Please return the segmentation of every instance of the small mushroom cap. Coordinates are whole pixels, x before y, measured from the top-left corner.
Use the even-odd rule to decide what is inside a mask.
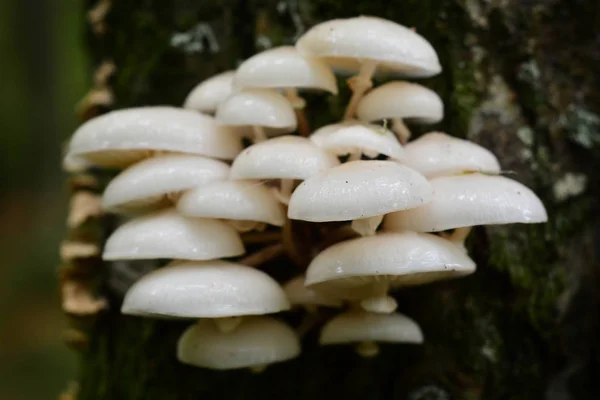
[[[437,123],[443,119],[443,104],[441,98],[433,91],[419,84],[401,81],[397,81],[387,83],[376,88],[367,93],[360,101],[357,108],[357,118],[364,121],[373,121],[393,118],[406,119],[410,119],[418,123],[429,124]]]
[[[164,203],[165,197],[197,186],[218,180],[226,180],[229,174],[229,166],[223,162],[195,155],[167,155],[150,158],[135,164],[122,172],[109,183],[103,195],[102,204],[105,210],[126,212],[142,208],[147,208]]]
[[[423,343],[423,334],[418,324],[408,317],[400,313],[386,314],[371,313],[353,310],[345,312],[331,319],[322,329],[319,341],[322,345],[342,344],[367,341],[395,343],[413,343],[418,344]]]
[[[213,114],[221,103],[230,96],[233,90],[232,84],[234,77],[235,71],[226,71],[207,79],[200,83],[191,90],[184,102],[184,108],[206,113]]]
[[[180,199],[177,205],[178,210],[185,215],[194,217],[213,218],[262,222],[281,227],[285,221],[285,214],[282,206],[270,190],[259,182],[249,181],[220,181],[198,187],[185,193]]]
[[[274,313],[289,309],[290,305],[282,289],[277,282],[265,273],[255,268],[235,263],[218,260],[210,261],[176,261],[165,267],[157,269],[139,279],[126,293],[121,311],[125,314],[142,316],[192,318],[217,318]]]
[[[429,42],[413,30],[396,23],[376,17],[362,16],[353,18],[329,20],[316,25],[306,32],[296,43],[299,53],[324,58],[335,66],[342,65],[344,70],[355,72],[359,70],[361,61],[369,60],[378,62],[378,70],[395,73],[399,75],[418,77],[432,76],[442,71],[437,54]]]
[[[297,125],[296,117],[292,106],[288,100],[282,95],[273,90],[267,89],[247,89],[233,94],[228,98],[218,107],[215,117],[220,124],[234,126],[254,126],[276,128],[280,128],[282,130],[265,132],[291,132],[295,130]]]
[[[403,163],[430,178],[438,176],[459,174],[465,172],[482,172],[490,174],[499,174],[501,170],[498,160],[495,155],[485,148],[467,140],[456,138],[441,132],[432,132],[424,135],[415,140],[408,143],[405,147]]]
[[[313,259],[306,272],[306,285],[327,293],[333,293],[345,299],[360,299],[379,294],[377,284],[385,282],[392,286],[401,286],[416,285],[443,279],[463,276],[474,272],[475,264],[462,249],[447,240],[431,234],[421,234],[409,231],[398,233],[386,233],[373,236],[367,236],[338,243],[324,250]]]
[[[323,141],[331,134],[342,128],[347,127],[355,126],[364,124],[363,122],[355,120],[348,120],[336,123],[323,126],[313,132],[309,137],[310,140],[318,146],[322,148]]]
[[[267,50],[253,56],[242,63],[236,71],[233,85],[236,89],[255,88],[300,88],[325,90],[334,94],[338,92],[336,79],[328,65],[318,58],[302,55],[292,46],[283,46]]]
[[[237,369],[265,365],[288,360],[297,357],[300,353],[300,343],[294,331],[284,323],[270,317],[254,317],[243,319],[239,326],[232,332],[222,333],[212,321],[202,320],[187,329],[179,339],[177,350],[177,357],[180,362],[200,367],[221,370]]]
[[[438,177],[430,181],[434,191],[434,198],[429,204],[414,210],[387,215],[384,220],[384,226],[386,230],[409,230],[421,232],[432,232],[471,226],[516,223],[537,223],[546,222],[548,218],[544,206],[538,197],[530,189],[518,182],[501,176],[493,176],[477,174]]]
[[[254,144],[242,151],[232,164],[230,175],[230,179],[305,179],[313,175],[326,170],[339,164],[339,160],[333,155],[318,147],[308,139],[296,136],[283,136]]]
[[[430,201],[432,196],[432,190],[427,180],[416,171],[392,161],[352,161],[330,169],[312,176],[300,184],[293,193],[290,199],[288,211],[288,218],[316,222],[352,220],[371,217],[389,213],[395,210],[407,209],[420,206]]]
[[[80,126],[74,134],[70,142],[68,156],[78,156],[96,165],[108,167],[121,167],[129,165],[158,152],[168,152],[194,154],[229,160],[234,158],[242,149],[240,138],[229,128],[217,125],[213,118],[193,111],[164,106],[132,108],[114,111],[92,119]]]
[[[305,275],[301,275],[287,282],[283,287],[288,299],[292,305],[311,306],[342,307],[342,301],[334,297],[316,291],[305,286]]]
[[[103,256],[103,260],[140,259],[165,259],[206,260],[237,256],[245,252],[242,242],[237,232],[231,227],[222,221],[211,219],[198,219],[181,216],[175,209],[168,209],[142,216],[129,221],[115,230],[108,239],[105,245]]]
[[[359,152],[369,157],[375,157],[380,154],[384,155],[394,160],[399,160],[403,158],[403,148],[392,132],[382,127],[374,125],[353,125],[355,126],[344,127],[329,134],[327,137],[323,138],[321,147],[330,151],[337,155]]]

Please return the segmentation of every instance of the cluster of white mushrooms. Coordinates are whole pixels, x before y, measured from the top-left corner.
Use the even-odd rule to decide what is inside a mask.
[[[142,317],[199,319],[180,338],[176,355],[182,363],[214,369],[252,368],[259,371],[267,365],[296,357],[300,351],[298,333],[281,321],[264,315],[285,311],[295,304],[314,314],[318,307],[348,307],[324,326],[320,338],[321,345],[356,343],[359,354],[370,357],[378,353],[376,342],[422,343],[424,337],[415,321],[395,311],[398,304],[388,293],[395,288],[463,276],[474,272],[475,266],[462,245],[473,225],[544,222],[547,218],[543,204],[529,188],[502,176],[496,156],[476,144],[433,131],[412,141],[404,121],[433,124],[443,118],[443,106],[438,94],[418,84],[395,80],[372,89],[371,77],[383,74],[417,78],[432,76],[442,71],[433,47],[412,29],[373,16],[327,21],[310,29],[295,45],[269,49],[243,62],[236,71],[222,73],[199,84],[188,96],[183,108],[147,107],[114,111],[86,122],[71,139],[67,160],[105,167],[125,168],[105,189],[102,205],[107,211],[129,215],[132,219],[117,228],[105,243],[104,260],[169,259],[169,264],[142,277],[127,291],[121,312]],[[334,243],[314,257],[304,274],[283,286],[258,268],[266,256],[246,266],[239,257],[246,252],[240,232],[275,232],[291,219],[320,223],[349,221],[358,237]],[[321,127],[310,134],[299,90],[319,90],[337,94],[334,72],[355,74],[347,81],[353,93],[342,122]],[[254,143],[243,150],[243,138]]]

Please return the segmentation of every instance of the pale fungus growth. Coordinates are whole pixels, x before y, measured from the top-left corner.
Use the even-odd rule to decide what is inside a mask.
[[[456,229],[449,239],[462,245],[473,226],[480,225],[510,224],[515,223],[540,223],[548,221],[548,217],[544,206],[538,197],[528,188],[516,181],[502,176],[493,176],[474,173],[462,175],[438,177],[430,181],[434,191],[433,201],[418,209],[396,212],[385,217],[384,230],[399,231],[409,230],[419,232],[435,232]]]
[[[246,251],[236,230],[224,222],[214,219],[201,219],[185,217],[180,214],[174,209],[167,209],[135,218],[118,227],[109,237],[105,245],[103,256],[103,260],[167,259],[207,260],[241,255]]]
[[[379,352],[377,342],[388,343],[396,343],[419,344],[423,343],[423,335],[419,326],[416,322],[404,315],[399,313],[387,314],[378,314],[355,310],[343,313],[331,319],[322,329],[319,340],[320,345],[339,345],[357,343],[356,352],[363,357],[367,358],[376,356]]]
[[[190,91],[184,102],[183,108],[195,110],[207,114],[214,114],[220,104],[230,96],[233,91],[232,83],[236,71],[225,71],[201,82]]]
[[[285,214],[282,206],[273,193],[264,185],[256,181],[229,180],[231,181],[219,181],[197,187],[185,193],[176,204],[179,212],[189,217],[212,218],[224,219],[240,232],[252,230],[263,230],[266,224],[282,227],[285,221]]]
[[[501,168],[498,160],[492,152],[470,141],[457,138],[441,132],[432,132],[424,135],[404,146],[404,154],[403,163],[421,173],[429,179],[439,176],[461,174],[467,172],[479,172],[489,174],[500,174]]]
[[[371,79],[376,72],[393,73],[397,75],[413,77],[426,77],[438,74],[441,70],[437,54],[429,42],[416,32],[397,23],[376,17],[361,16],[353,18],[329,20],[316,25],[306,32],[296,43],[296,47],[300,53],[323,58],[335,68],[340,68],[348,72],[357,74],[348,81],[353,93],[345,113],[344,119],[349,119],[353,117],[357,105],[363,95],[372,85]]]
[[[397,81],[384,84],[370,91],[362,98],[357,107],[357,118],[367,122],[382,120],[392,120],[392,128],[402,143],[406,143],[412,134],[406,126],[403,121],[408,120],[421,124],[433,124],[443,120],[443,104],[441,98],[433,91],[419,84],[401,81]]]
[[[221,124],[225,126],[236,127],[252,127],[254,135],[254,142],[260,142],[267,139],[267,133],[274,135],[278,135],[295,131],[297,126],[297,120],[292,106],[284,96],[273,90],[267,89],[246,89],[242,91],[234,93],[222,103],[221,103],[216,112],[215,118]],[[266,128],[273,128],[267,131]]]
[[[403,157],[403,148],[397,140],[392,132],[382,127],[374,125],[355,125],[341,128],[330,133],[321,140],[321,147],[337,155],[350,154],[348,161],[359,160],[362,154],[372,159],[382,154],[392,160],[401,160]]]
[[[153,208],[166,205],[172,205],[183,191],[215,181],[226,180],[229,174],[230,167],[223,162],[200,156],[190,155],[166,155],[151,158],[137,163],[123,171],[109,183],[104,192],[102,200],[102,205],[105,210],[116,212],[129,212]]]
[[[338,308],[342,306],[342,300],[324,293],[321,293],[305,286],[305,275],[300,275],[288,281],[283,287],[284,290],[289,301],[292,306],[300,306],[311,312],[316,312],[316,308],[320,306]]]
[[[70,142],[67,157],[78,157],[98,166],[107,167],[123,167],[157,154],[172,153],[194,154],[226,160],[232,160],[242,149],[240,138],[233,130],[223,126],[219,126],[213,118],[193,111],[163,106],[155,106],[117,110],[92,119],[80,126],[74,134]]]
[[[418,207],[430,201],[432,196],[432,189],[427,180],[416,171],[392,161],[364,161],[360,160],[346,163],[311,176],[299,185],[289,199],[288,218],[316,222],[339,221],[353,220],[352,227],[362,235],[373,235],[385,214],[395,211]]]
[[[220,370],[227,370],[245,368],[249,368],[254,372],[260,372],[270,364],[281,362],[297,357],[300,353],[300,344],[295,332],[284,323],[270,317],[253,317],[244,319],[233,332],[223,333],[213,322],[206,320],[202,320],[188,328],[179,339],[177,347],[177,359],[183,363],[198,367]]]
[[[405,231],[401,233],[387,233],[353,239],[338,243],[324,250],[312,260],[307,270],[305,283],[309,288],[347,300],[358,301],[365,310],[380,313],[390,313],[396,309],[396,301],[387,294],[390,289],[397,287],[417,285],[439,280],[464,276],[475,272],[475,264],[461,249],[445,239],[432,235]]]
[[[239,154],[234,161],[231,168],[230,179],[237,180],[243,179],[258,180],[280,180],[280,189],[275,192],[282,203],[287,204],[293,189],[294,180],[304,180],[314,175],[331,168],[339,164],[338,159],[333,155],[318,147],[308,139],[295,136],[283,136],[252,145]]]
[[[363,123],[359,121],[355,120],[348,120],[337,123],[329,124],[321,127],[314,131],[309,137],[310,140],[318,146],[322,147],[324,140],[333,133],[340,129],[345,127],[349,127],[359,125],[363,125]]]

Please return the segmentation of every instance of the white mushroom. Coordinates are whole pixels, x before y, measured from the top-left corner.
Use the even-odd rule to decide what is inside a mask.
[[[495,155],[485,148],[467,140],[456,138],[441,132],[432,132],[424,135],[415,140],[408,143],[404,148],[404,154],[403,163],[421,173],[428,178],[446,175],[460,174],[466,172],[480,172],[490,174],[499,174],[501,170],[498,160]]]
[[[290,305],[282,289],[276,281],[260,270],[240,264],[217,260],[199,262],[189,262],[175,261],[167,266],[153,271],[145,275],[132,286],[126,293],[121,310],[123,314],[160,318],[213,318],[222,331],[233,331],[243,316],[268,314],[288,310]]]
[[[287,297],[292,306],[301,306],[305,308],[309,311],[316,311],[316,306],[335,307],[342,307],[342,302],[340,299],[330,296],[324,293],[320,293],[312,289],[305,286],[305,275],[300,275],[287,282],[283,287]]]
[[[403,120],[408,119],[421,124],[432,124],[443,120],[443,104],[441,98],[433,91],[419,84],[401,81],[397,81],[384,84],[372,90],[363,97],[357,107],[357,118],[368,122],[389,119],[393,122],[393,128],[402,144],[406,143],[411,135]]]
[[[253,129],[255,142],[265,141],[267,137],[264,128],[276,128],[276,131],[271,129],[270,134],[280,134],[292,132],[297,128],[297,120],[291,105],[284,96],[273,90],[267,89],[246,89],[233,94],[218,107],[215,117],[221,124],[229,126],[251,126]]]
[[[258,181],[234,181],[215,182],[198,187],[185,193],[177,203],[177,208],[182,214],[193,217],[210,218],[216,218],[228,220],[231,225],[239,231],[247,231],[260,228],[260,225],[269,224],[277,226],[283,226],[285,219],[285,214],[283,208],[271,191]]]
[[[409,230],[421,232],[437,232],[456,228],[450,239],[459,244],[463,243],[472,226],[517,223],[537,223],[546,222],[548,218],[544,206],[538,197],[528,188],[516,181],[500,176],[491,176],[474,173],[462,175],[438,177],[430,181],[434,191],[433,200],[428,204],[417,209],[398,212],[385,217],[384,229],[394,231]]]
[[[234,180],[245,179],[267,180],[274,179],[281,179],[280,191],[276,193],[281,201],[286,204],[293,189],[294,180],[303,180],[339,164],[338,159],[333,155],[318,147],[308,139],[295,136],[283,136],[252,145],[244,150],[234,161],[231,168],[230,178]]]
[[[187,153],[228,160],[233,159],[242,149],[240,138],[235,132],[228,128],[217,125],[213,118],[193,111],[163,106],[124,109],[111,112],[92,119],[80,126],[71,139],[67,157],[79,157],[93,164],[106,167],[123,167],[159,153]]]
[[[235,71],[225,71],[209,78],[200,83],[191,90],[184,102],[183,108],[195,110],[207,114],[214,114],[218,106],[226,99],[230,96],[233,90],[232,83],[234,77]]]
[[[349,161],[360,159],[361,154],[373,158],[380,154],[388,157],[393,160],[399,160],[403,158],[403,149],[392,132],[382,127],[375,125],[365,125],[367,124],[344,127],[332,132],[322,139],[321,147],[328,150],[337,155],[350,154]]]
[[[244,319],[234,332],[223,333],[210,321],[202,320],[186,330],[180,338],[177,347],[177,357],[180,362],[199,367],[221,370],[248,368],[255,372],[260,372],[270,364],[285,361],[297,357],[300,353],[300,344],[295,332],[284,323],[270,317],[254,317]]]
[[[359,125],[363,125],[362,121],[352,120],[347,120],[342,122],[326,125],[321,127],[314,131],[309,137],[310,140],[318,146],[322,148],[323,141],[330,135],[340,129],[345,127],[349,127]]]
[[[205,260],[242,255],[245,251],[238,233],[231,227],[222,221],[211,219],[198,219],[181,216],[175,209],[167,209],[130,220],[116,229],[110,236],[105,245],[103,256],[103,260],[148,259],[172,259]]]
[[[182,191],[215,181],[227,179],[229,174],[229,166],[223,162],[195,155],[166,155],[147,159],[136,164],[123,171],[108,184],[102,197],[102,205],[105,210],[116,212],[128,212],[142,209],[146,209],[166,204],[171,204],[176,201]]]
[[[358,75],[349,80],[353,94],[345,114],[345,119],[352,118],[358,103],[364,92],[372,86],[371,78],[377,70],[384,72],[393,72],[399,75],[418,77],[432,76],[442,71],[436,52],[428,41],[411,29],[390,21],[374,17],[362,16],[354,18],[331,20],[315,25],[298,40],[296,47],[300,53],[324,58],[335,67],[341,65],[344,70],[358,71]]]
[[[353,229],[362,235],[370,235],[374,234],[384,215],[393,211],[418,207],[430,201],[432,196],[432,190],[426,179],[416,171],[392,161],[358,161],[346,163],[314,175],[299,185],[289,199],[288,218],[316,222],[353,220],[352,225]]]
[[[320,345],[332,345],[354,343],[358,343],[356,350],[358,354],[364,357],[374,357],[380,352],[376,342],[422,344],[423,340],[423,335],[417,323],[403,314],[396,313],[392,314],[378,314],[352,310],[341,314],[331,319],[323,328],[319,339]]]
[[[389,288],[422,284],[438,280],[464,276],[474,272],[475,264],[461,249],[450,242],[438,236],[405,231],[401,233],[387,233],[353,239],[338,243],[324,250],[311,261],[306,273],[306,285],[324,293],[328,293],[346,300],[360,301],[363,308],[368,311],[386,313],[393,312],[396,307],[396,301],[387,295]]]

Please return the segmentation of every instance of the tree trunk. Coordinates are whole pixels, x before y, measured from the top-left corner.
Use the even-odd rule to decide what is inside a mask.
[[[218,0],[105,0],[108,11],[104,17],[96,2],[88,44],[96,64],[112,59],[117,71],[111,79],[96,84],[114,94],[114,100],[89,104],[83,114],[88,116],[103,109],[155,104],[181,105],[188,91],[199,81],[218,71],[233,68],[243,59],[268,46],[293,43],[294,37],[321,20],[365,14],[384,17],[415,28],[437,48],[444,73],[424,82],[444,99],[446,118],[436,129],[478,142],[497,154],[506,173],[538,192],[549,212],[550,220],[546,225],[477,228],[467,244],[479,269],[468,278],[407,289],[396,294],[400,310],[420,323],[426,339],[424,346],[384,345],[379,357],[362,360],[348,347],[319,348],[316,328],[304,338],[301,358],[270,367],[260,375],[244,371],[218,372],[181,365],[175,359],[176,340],[188,324],[126,317],[119,314],[119,283],[125,274],[141,270],[130,264],[95,265],[85,276],[101,277],[100,294],[108,297],[110,306],[93,319],[74,319],[77,328],[85,332],[87,345],[82,349],[79,400],[104,399],[144,400],[281,398],[288,399],[549,399],[600,399],[598,379],[599,349],[600,284],[598,174],[600,167],[600,38],[597,31],[600,20],[600,3],[596,0],[312,0]],[[309,97],[311,126],[318,126],[340,118],[349,95],[345,88],[339,98]],[[290,262],[266,267],[282,280],[299,273]],[[295,324],[301,317],[298,312],[281,316]],[[108,218],[100,218],[104,235],[110,230]]]

